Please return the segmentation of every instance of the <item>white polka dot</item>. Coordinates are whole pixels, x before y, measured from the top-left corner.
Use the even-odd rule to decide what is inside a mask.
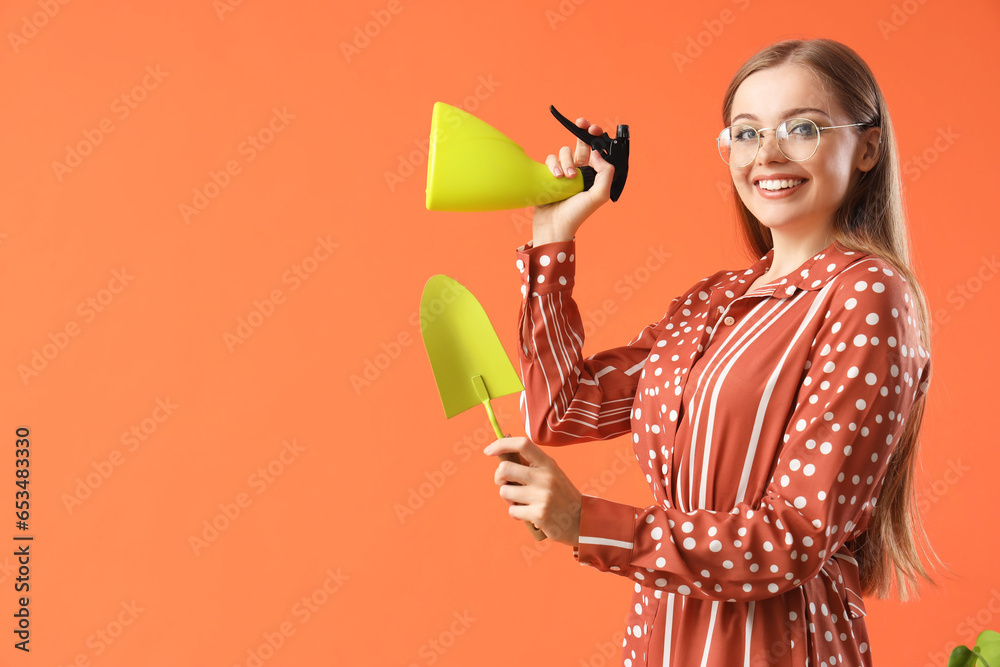
[[[860,347],[864,346],[867,342],[867,337],[863,334],[859,334],[854,337],[853,341],[854,345]]]
[[[746,592],[750,592],[752,589],[752,585],[749,583],[745,583],[743,586],[743,590]]]
[[[519,259],[516,261],[516,265],[519,270],[523,272],[525,265],[523,261],[524,260]]]
[[[677,588],[677,592],[683,595],[689,595],[691,591],[691,589],[686,585],[681,584]]]
[[[807,502],[805,497],[799,495],[794,501],[794,505],[797,509],[801,509],[805,506]]]
[[[734,565],[733,565],[732,561],[727,559],[723,561],[723,567],[727,569],[732,569]]]
[[[539,262],[541,266],[548,266],[550,263],[550,257],[547,255],[541,255],[539,258]]]
[[[545,280],[545,276],[543,275],[538,275],[537,278],[537,282],[539,283],[543,283]]]
[[[661,568],[665,567],[666,563],[666,561],[664,557],[658,557],[655,563],[657,567]]]
[[[661,588],[666,586],[668,581],[664,578],[660,578],[655,581],[656,586],[661,587]]]
[[[865,380],[868,385],[875,385],[877,382],[877,376],[873,373],[869,372],[865,377]]]
[[[855,298],[851,298],[846,301],[844,306],[846,310],[850,310],[854,308],[857,304],[857,300]]]
[[[815,471],[815,466],[811,463],[804,466],[803,471],[804,476],[812,476]]]
[[[685,533],[689,533],[692,532],[693,528],[694,527],[692,522],[686,522],[682,524],[682,529]]]
[[[825,373],[826,372],[829,373],[834,371],[836,367],[833,361],[829,361],[824,365],[823,369]]]
[[[772,583],[767,586],[770,593],[777,593],[779,589],[778,585],[774,583]]]
[[[859,291],[864,291],[868,286],[867,282],[863,281],[858,281],[855,285],[855,290],[861,292]]]
[[[560,285],[566,286],[567,282],[568,282],[565,276],[561,276],[560,275],[559,280]]]
[[[663,532],[661,527],[654,527],[651,532],[651,537],[655,540],[660,540],[662,536]]]
[[[683,544],[684,548],[690,550],[695,548],[696,542],[693,538],[689,537],[684,540]]]
[[[878,323],[880,317],[875,313],[870,313],[866,318],[866,322],[870,325],[874,325]]]
[[[566,262],[565,261],[567,257],[565,252],[559,252],[556,257],[557,261],[560,263]]]
[[[865,409],[866,405],[866,401],[863,399],[858,399],[856,402],[856,407],[860,410],[861,410]]]
[[[714,540],[709,544],[711,552],[717,552],[721,551],[722,547],[722,542],[718,540]]]
[[[884,284],[880,282],[875,282],[877,283],[873,283],[872,288],[874,292],[879,293],[883,292],[885,288]]]
[[[773,546],[771,542],[766,540],[763,544],[763,548],[764,550],[769,552],[773,550]]]

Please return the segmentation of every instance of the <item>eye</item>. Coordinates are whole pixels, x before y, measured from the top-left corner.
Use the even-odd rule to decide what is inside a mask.
[[[785,122],[787,135],[791,137],[806,139],[816,137],[818,133],[818,129],[816,125],[813,121],[806,119],[792,119]]]
[[[744,125],[738,125],[730,127],[730,134],[732,142],[757,142],[757,131],[752,127]]]

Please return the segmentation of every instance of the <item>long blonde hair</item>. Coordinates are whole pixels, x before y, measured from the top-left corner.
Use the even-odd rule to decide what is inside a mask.
[[[920,330],[929,355],[931,342],[928,309],[920,285],[911,269],[898,154],[893,127],[883,95],[869,67],[856,52],[839,42],[825,39],[780,41],[756,53],[736,72],[726,92],[723,105],[723,125],[729,125],[734,96],[741,83],[754,72],[787,63],[803,65],[816,74],[853,121],[865,124],[856,128],[860,135],[868,127],[881,127],[880,157],[875,167],[864,173],[837,211],[833,223],[833,239],[845,248],[878,256],[891,264],[907,280],[917,306]],[[926,402],[926,392],[914,402],[886,474],[868,529],[848,544],[858,559],[863,594],[888,598],[895,574],[900,600],[908,600],[910,584],[917,591],[918,575],[937,586],[920,561],[913,533],[922,539],[921,549],[940,563],[924,532],[915,496],[914,469],[919,449],[919,435]],[[745,207],[733,184],[733,194],[745,246],[754,262],[773,247],[771,232]]]

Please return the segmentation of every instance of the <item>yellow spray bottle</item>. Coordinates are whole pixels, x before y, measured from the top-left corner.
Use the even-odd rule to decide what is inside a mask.
[[[493,127],[465,111],[438,101],[433,108],[429,148],[426,204],[427,210],[446,211],[493,211],[538,206],[566,199],[592,186],[596,172],[589,166],[582,166],[574,178],[558,178],[552,175],[547,166],[529,158],[521,147]],[[615,169],[610,198],[616,202],[624,186],[628,174],[629,134],[627,125],[618,125],[617,136],[613,139],[606,133],[601,136],[595,136],[576,126],[550,105],[550,111],[573,134],[599,152]]]

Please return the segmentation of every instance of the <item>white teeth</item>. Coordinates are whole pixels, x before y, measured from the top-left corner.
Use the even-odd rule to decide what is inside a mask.
[[[773,191],[793,187],[803,182],[804,179],[794,179],[790,180],[784,179],[786,180],[762,180],[757,183],[763,189]]]

